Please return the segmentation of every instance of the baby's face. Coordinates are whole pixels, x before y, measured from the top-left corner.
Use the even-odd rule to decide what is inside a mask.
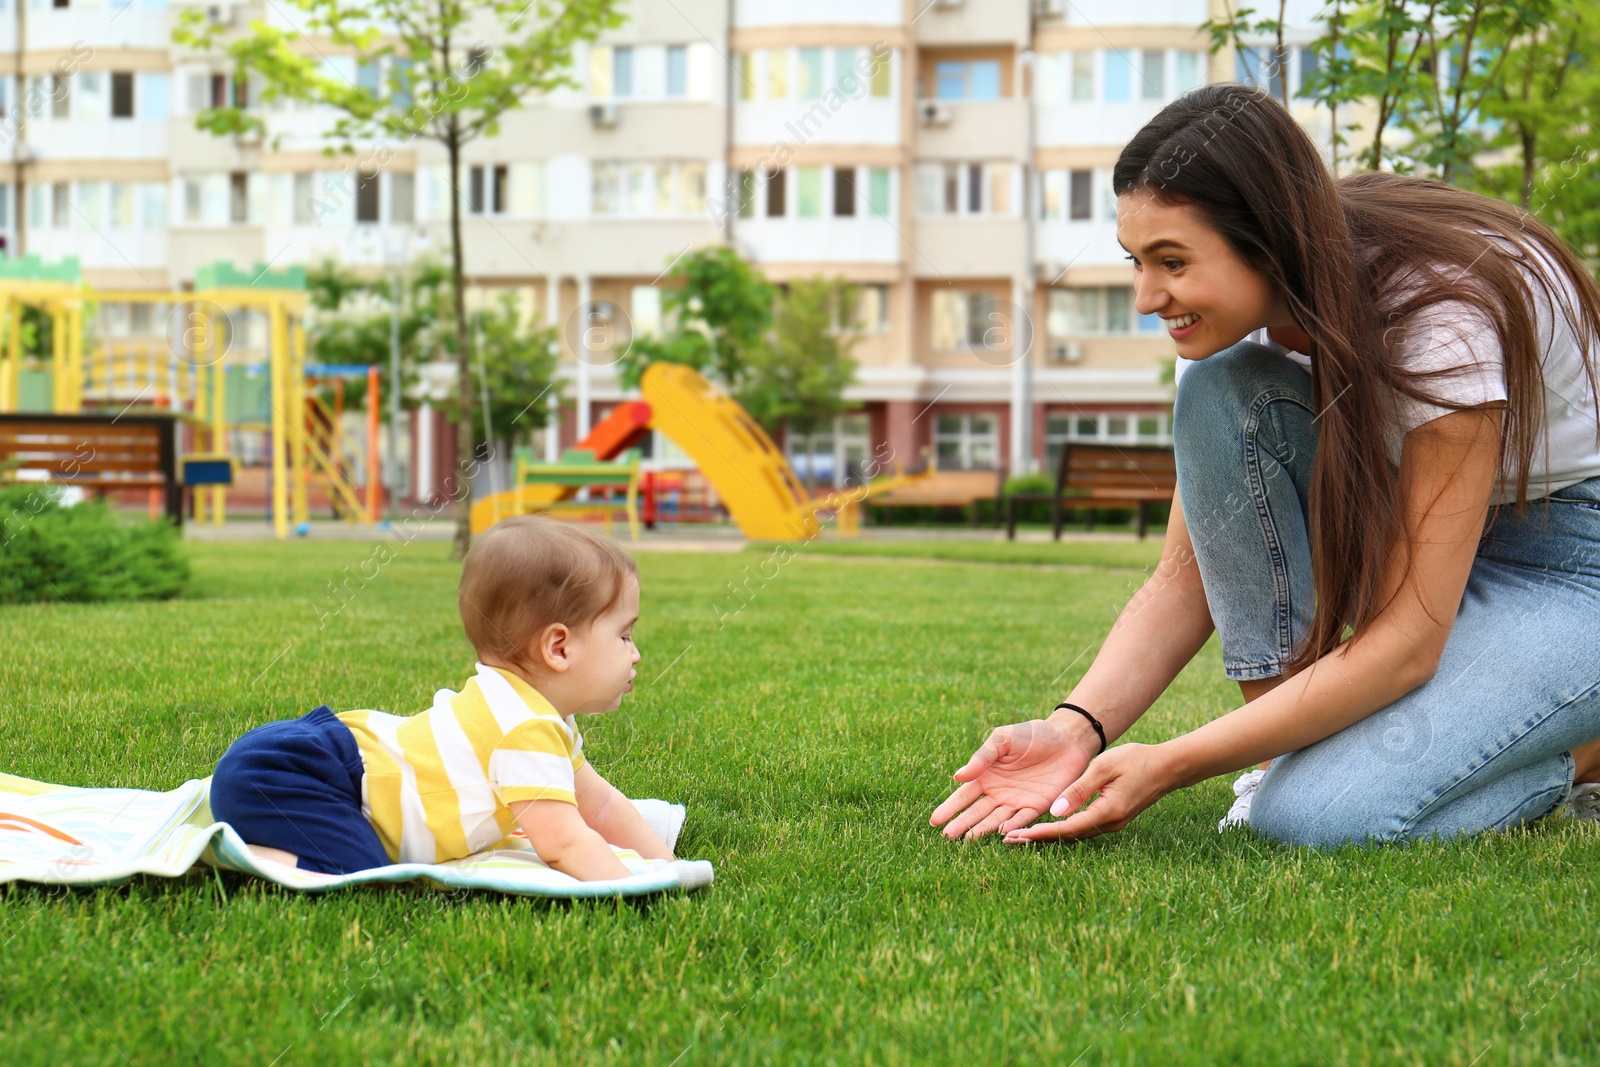
[[[586,629],[574,635],[572,651],[573,663],[569,676],[572,691],[583,695],[574,710],[578,714],[603,714],[617,709],[624,694],[631,691],[635,665],[642,658],[632,639],[633,628],[639,616],[640,590],[636,577],[628,576],[618,602]]]

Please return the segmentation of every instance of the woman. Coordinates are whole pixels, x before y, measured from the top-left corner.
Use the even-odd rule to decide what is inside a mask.
[[[962,783],[931,817],[951,838],[1003,831],[1007,842],[1077,839],[1119,829],[1169,791],[1270,759],[1249,817],[1255,829],[1280,842],[1316,845],[1447,836],[1520,825],[1551,812],[1600,778],[1600,414],[1593,360],[1600,334],[1600,290],[1551,230],[1509,205],[1426,181],[1376,173],[1332,181],[1313,143],[1282,107],[1260,91],[1230,84],[1193,91],[1164,109],[1125,148],[1114,170],[1119,239],[1135,265],[1137,309],[1162,316],[1183,358],[1173,418],[1179,483],[1160,566],[1124,610],[1083,679],[1049,718],[999,728],[955,776]],[[1245,706],[1162,744],[1103,747],[1130,729],[1215,630]],[[1046,809],[1067,819],[1033,826]]]

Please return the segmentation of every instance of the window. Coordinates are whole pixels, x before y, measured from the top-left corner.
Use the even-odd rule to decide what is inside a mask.
[[[1077,51],[1072,54],[1072,100],[1076,102],[1088,102],[1094,100],[1095,73],[1094,69],[1095,55],[1094,51]]]
[[[1147,49],[1142,52],[1141,87],[1141,98],[1145,100],[1162,100],[1166,98],[1164,51],[1156,49]]]
[[[229,106],[229,77],[224,74],[211,74],[210,79],[210,101],[209,106],[213,108],[224,108]]]
[[[188,224],[199,224],[204,221],[203,204],[203,189],[201,181],[196,178],[184,178],[183,183],[183,221]],[[306,214],[309,222],[309,206]]]
[[[934,291],[932,303],[933,319],[932,348],[938,351],[957,351],[982,348],[1001,350],[1010,346],[1009,327],[994,298],[983,291],[964,291],[942,288]]]
[[[295,225],[311,225],[315,221],[313,209],[314,193],[312,172],[298,172],[293,175],[292,202],[292,220]]]
[[[65,119],[71,118],[71,84],[69,75],[59,74],[50,75],[50,81],[51,119]]]
[[[508,208],[508,196],[509,174],[507,165],[500,164],[493,167],[490,209],[491,213],[498,215],[506,213]]]
[[[937,99],[986,101],[1000,99],[1000,63],[996,60],[977,60],[973,61],[940,61],[935,64],[935,90],[934,95]]]
[[[229,176],[229,222],[235,224],[243,224],[248,222],[249,210],[248,181],[249,175],[245,172],[232,172]]]
[[[783,217],[786,213],[786,204],[785,171],[781,169],[766,171],[766,216],[771,217]]]
[[[408,224],[415,222],[415,175],[411,172],[393,172],[390,176],[390,219],[391,223]]]
[[[1073,220],[1088,220],[1092,214],[1092,172],[1088,170],[1074,170],[1069,172],[1070,188],[1069,218]]]
[[[995,469],[999,453],[998,419],[993,414],[950,414],[937,416],[935,438],[939,466],[948,469]]]
[[[79,98],[77,112],[80,117],[99,119],[105,117],[107,105],[104,96],[104,80],[101,72],[93,71],[82,71],[77,74],[77,90]]]
[[[1202,72],[1203,53],[1192,51],[1178,51],[1176,55],[1176,83],[1174,87],[1175,93],[1182,94],[1205,84]]]
[[[356,223],[376,223],[380,221],[380,199],[379,190],[380,178],[377,173],[362,173],[357,175],[356,200]]]
[[[1271,46],[1241,47],[1236,50],[1236,81],[1265,89],[1274,97],[1281,97],[1282,83],[1282,71],[1274,56]]]
[[[69,186],[64,183],[52,183],[50,187],[52,191],[52,227],[59,229],[66,229],[72,225],[72,212]]]
[[[755,172],[748,170],[740,170],[737,175],[735,193],[737,200],[736,204],[738,217],[743,218],[753,218],[755,213],[756,179]]]
[[[821,166],[804,166],[796,168],[797,186],[797,217],[811,219],[822,217],[822,193],[823,189],[822,170]]]
[[[105,224],[103,205],[103,184],[97,181],[78,182],[77,196],[78,202],[77,209],[86,227],[95,231],[101,230]]]
[[[1070,63],[1070,53],[1039,53],[1035,59],[1033,94],[1039,104],[1051,105],[1064,101],[1067,95],[1065,87],[1068,67]]]
[[[1132,66],[1131,53],[1126,50],[1112,50],[1104,52],[1105,64],[1105,87],[1104,102],[1128,102],[1131,98]]]
[[[866,284],[859,287],[857,317],[859,326],[865,333],[882,333],[888,331],[888,286],[883,284]]]
[[[792,431],[785,435],[785,451],[793,469],[799,476],[837,487],[861,484],[870,450],[870,419],[864,414],[837,415],[832,423],[819,425],[810,435]]]
[[[833,216],[838,217],[853,217],[856,213],[856,167],[833,167]]]
[[[660,288],[652,286],[633,286],[631,292],[631,303],[630,316],[633,335],[660,335],[662,327],[662,305]]]
[[[119,229],[132,229],[135,225],[134,198],[135,184],[127,182],[111,182],[110,187],[110,211],[109,222],[111,227]]]
[[[942,163],[929,162],[917,164],[916,172],[918,213],[925,216],[952,215],[1012,215],[1014,201],[1012,193],[1014,169],[1010,163]]]
[[[666,73],[666,96],[670,98],[685,98],[688,94],[688,51],[686,46],[678,45],[667,47],[666,58],[667,62]]]
[[[134,114],[134,97],[133,74],[129,72],[113,72],[110,77],[111,85],[111,118],[132,118]]]
[[[170,77],[166,72],[147,72],[139,75],[141,87],[134,94],[138,100],[139,117],[147,121],[165,121],[169,116]]]
[[[889,218],[891,210],[890,197],[891,172],[889,168],[880,168],[876,167],[869,170],[868,180],[867,208],[870,215],[879,218]]]
[[[810,47],[798,49],[796,55],[796,86],[798,99],[813,100],[820,99],[822,94],[823,76],[822,67],[823,53],[821,48]]]
[[[143,225],[146,229],[166,229],[169,224],[167,200],[168,188],[165,183],[157,182],[143,183],[142,209]]]
[[[1295,97],[1302,99],[1309,99],[1308,83],[1314,79],[1320,68],[1320,57],[1315,49],[1307,47],[1297,49],[1299,61],[1299,76]]]
[[[590,92],[592,97],[604,99],[613,97],[613,49],[606,46],[593,46],[590,51]]]
[[[1107,443],[1170,444],[1169,416],[1164,412],[1081,412],[1077,413],[1051,413],[1046,416],[1046,441],[1047,463],[1051,471],[1058,468],[1061,448],[1070,442]]]
[[[768,86],[767,96],[771,99],[786,99],[788,95],[788,78],[789,52],[785,49],[772,49],[766,51]]]
[[[856,68],[858,50],[853,48],[837,48],[833,50],[834,60],[834,80],[835,88],[839,94],[847,98],[855,98],[861,90],[862,84],[860,73]]]
[[[702,162],[630,162],[604,161],[594,163],[592,213],[598,216],[648,217],[696,214],[706,209],[706,165]],[[499,186],[487,189],[492,207],[498,194],[499,212],[510,212],[514,207],[518,214],[536,214],[538,171],[518,169],[518,196],[530,202],[524,207],[509,202],[509,168],[501,165],[488,177]]]
[[[469,170],[468,212],[480,216],[484,211],[485,199],[485,171],[482,165],[474,165]]]
[[[613,48],[613,74],[612,95],[619,98],[627,98],[634,96],[633,73],[633,49],[629,47]]]
[[[740,55],[739,76],[739,99],[743,101],[750,101],[755,99],[757,82],[756,65],[756,52],[745,52]]]
[[[885,52],[881,54],[874,52],[871,73],[870,91],[872,96],[878,98],[889,98],[892,94],[892,52]]]
[[[1081,336],[1128,336],[1136,333],[1154,333],[1162,327],[1156,315],[1137,315],[1134,308],[1134,290],[1128,286],[1077,288],[1051,288],[1048,295],[1047,333],[1054,339]]]
[[[358,63],[356,70],[356,83],[357,87],[376,96],[380,90],[380,76],[379,65],[375,60]]]

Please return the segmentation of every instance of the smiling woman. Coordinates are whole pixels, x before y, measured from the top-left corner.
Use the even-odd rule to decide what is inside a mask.
[[[955,776],[962,783],[931,817],[951,837],[1003,831],[1010,842],[1081,838],[1119,829],[1168,791],[1269,759],[1248,819],[1257,830],[1280,842],[1322,845],[1444,837],[1521,825],[1559,809],[1592,814],[1600,776],[1600,585],[1600,289],[1550,229],[1507,205],[1430,181],[1371,173],[1335,181],[1306,134],[1270,95],[1225,84],[1194,91],[1165,108],[1125,148],[1114,171],[1119,237],[1136,268],[1136,310],[1161,316],[1181,355],[1173,426],[1179,489],[1160,567],[1123,610],[1090,669],[1049,718],[999,728]],[[1106,748],[1152,705],[1216,630],[1226,675],[1239,683],[1246,704],[1188,734],[1157,744]],[[1047,809],[1062,821],[1033,825]]]

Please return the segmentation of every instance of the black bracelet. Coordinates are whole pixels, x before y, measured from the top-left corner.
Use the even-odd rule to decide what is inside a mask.
[[[1105,752],[1107,745],[1107,739],[1103,726],[1095,717],[1082,707],[1066,702],[1062,702],[1053,710],[1069,709],[1081,715],[1089,721],[1100,741],[1100,754]]]

